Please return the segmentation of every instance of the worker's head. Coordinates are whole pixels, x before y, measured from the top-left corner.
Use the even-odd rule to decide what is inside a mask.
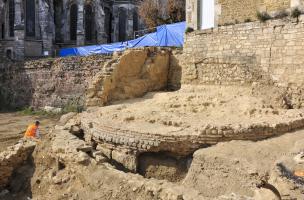
[[[36,126],[39,126],[40,124],[39,120],[38,122],[37,120],[35,123]]]

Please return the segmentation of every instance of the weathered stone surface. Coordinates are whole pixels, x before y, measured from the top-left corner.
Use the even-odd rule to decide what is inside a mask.
[[[76,108],[81,110],[87,101],[87,106],[100,106],[115,100],[119,100],[137,97],[139,97],[150,91],[154,91],[163,89],[167,87],[170,53],[167,49],[147,48],[127,51],[121,55],[109,56],[97,55],[99,56],[67,58],[51,59],[13,63],[6,65],[0,65],[0,100],[2,108],[32,106],[36,108],[45,108],[49,111],[59,112],[60,108]],[[7,78],[8,76],[13,78]]]
[[[19,143],[13,146],[8,148],[7,151],[1,152],[0,155],[0,189],[5,187],[9,183],[12,173],[19,167],[27,160],[34,150],[36,145],[34,142],[28,141],[20,141]]]
[[[111,57],[99,55],[101,56],[66,58],[40,60],[6,64],[0,64],[0,85],[1,101],[4,103],[0,106],[7,107],[20,107],[31,106],[37,108],[41,108],[48,106],[59,108],[68,107],[77,107],[81,108],[84,104],[84,94],[91,80],[102,68],[105,62],[111,58]]]
[[[136,172],[137,168],[137,156],[132,152],[117,150],[113,150],[112,153],[112,159],[120,163],[126,168],[131,171]]]
[[[291,20],[271,20],[266,23],[255,22],[219,27],[212,30],[204,31],[197,31],[186,35],[185,43],[180,63],[182,70],[182,75],[181,82],[185,84],[200,84],[243,85],[255,83],[258,79],[263,86],[269,85],[282,91],[280,92],[285,99],[294,108],[301,108],[304,97],[302,92],[304,81],[303,57],[300,53],[303,49],[302,41],[304,36],[298,33],[304,30],[303,16],[300,16],[299,23],[295,23]]]
[[[167,87],[169,66],[170,52],[167,50],[161,50],[154,48],[145,48],[147,49],[129,50],[121,55],[105,64],[104,70],[96,75],[88,89],[87,94],[87,106],[99,106],[108,104],[110,102],[117,100],[121,100],[140,97],[149,92],[163,89]]]
[[[303,9],[304,1],[302,0],[275,0],[277,1],[269,0],[249,0],[245,1],[237,0],[216,0],[215,3],[215,10],[214,8],[215,15],[215,26],[220,25],[226,25],[245,22],[258,20],[257,16],[257,12],[267,12],[270,16],[275,17],[279,16],[280,17],[284,16],[285,13],[289,14],[290,10],[296,7]],[[186,3],[186,16],[188,26],[197,29],[201,29],[202,22],[200,18],[201,18],[201,1],[191,0],[187,0]]]

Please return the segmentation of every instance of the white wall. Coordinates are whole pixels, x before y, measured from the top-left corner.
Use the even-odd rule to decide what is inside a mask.
[[[201,29],[207,29],[215,27],[215,0],[201,0]]]

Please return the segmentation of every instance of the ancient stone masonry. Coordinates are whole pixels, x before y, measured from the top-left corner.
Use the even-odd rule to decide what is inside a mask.
[[[182,83],[196,83],[205,84],[216,83],[225,84],[254,83],[258,79],[262,80],[270,84],[284,89],[293,107],[303,107],[303,97],[304,71],[303,64],[304,62],[302,53],[303,49],[303,34],[304,29],[303,16],[298,21],[289,19],[283,20],[275,20],[264,23],[255,22],[221,27],[212,30],[200,31],[186,35],[184,50],[184,56],[188,59],[183,59],[183,72]]]
[[[219,143],[219,142],[235,140],[260,140],[279,135],[292,131],[300,129],[304,127],[304,118],[298,115],[298,118],[285,118],[281,121],[273,122],[258,122],[245,125],[238,124],[228,125],[224,124],[220,125],[205,124],[201,124],[201,127],[193,128],[179,128],[184,126],[175,123],[173,119],[164,125],[157,122],[152,122],[149,124],[145,122],[133,122],[132,116],[124,120],[130,120],[130,122],[120,122],[124,128],[109,124],[103,117],[93,118],[93,110],[91,109],[86,113],[82,114],[80,118],[82,127],[86,134],[87,142],[94,141],[98,144],[97,149],[110,159],[113,159],[121,163],[130,170],[137,171],[137,159],[140,154],[147,152],[152,152],[156,153],[163,152],[168,152],[178,157],[184,157],[191,154],[196,150],[202,147]],[[162,132],[157,132],[156,124],[162,127]],[[95,115],[97,111],[103,116],[102,109],[95,110]],[[135,124],[139,125],[139,129],[134,129]],[[142,127],[138,123],[143,123]]]
[[[83,107],[86,103],[89,106],[98,106],[107,104],[113,101],[132,98],[141,96],[150,91],[154,91],[164,89],[167,87],[170,53],[167,49],[148,48],[150,49],[140,49],[118,53],[112,57],[110,56],[99,55],[86,57],[75,57],[52,59],[47,59],[19,62],[12,62],[8,61],[0,65],[0,100],[2,108],[32,106],[36,108],[41,108],[46,106],[57,107],[64,107],[67,105],[71,105]]]
[[[13,173],[18,167],[22,166],[26,160],[30,157],[35,148],[35,143],[31,142],[25,142],[19,141],[21,142],[16,145],[11,147],[6,151],[0,153],[0,189],[3,189],[8,184]]]
[[[59,107],[63,107],[68,104],[78,105],[80,106],[84,105],[85,99],[85,92],[92,78],[96,74],[101,70],[104,65],[111,57],[105,56],[92,56],[90,57],[80,57],[38,60],[4,64],[1,67],[0,80],[0,88],[2,108],[32,106],[38,108],[46,106]]]
[[[2,46],[0,53],[0,57],[3,56],[16,60],[22,60],[29,57],[46,57],[58,54],[58,49],[65,47],[108,43],[133,39],[134,33],[138,29],[143,27],[143,23],[138,17],[138,9],[139,1],[135,0],[129,1],[109,1],[99,0],[95,1],[83,0],[76,1],[68,0],[38,0],[40,1],[29,0],[25,1],[21,0],[8,0],[6,1],[0,0],[0,46]]]
[[[297,7],[303,10],[303,0],[249,0],[245,1],[239,0],[214,0],[215,8],[213,12],[215,13],[215,26],[222,25],[238,23],[248,21],[253,21],[257,20],[257,12],[266,12],[271,15],[275,16],[283,12],[288,12],[293,9]],[[189,27],[193,27],[195,29],[201,29],[202,10],[202,0],[187,0],[187,6],[186,11],[187,17],[187,22]]]

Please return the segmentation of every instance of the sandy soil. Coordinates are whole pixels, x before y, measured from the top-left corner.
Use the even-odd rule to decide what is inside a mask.
[[[0,113],[0,151],[3,151],[8,147],[14,144],[21,138],[22,138],[25,131],[28,125],[38,120],[42,123],[40,129],[41,135],[47,134],[50,130],[55,124],[57,120],[57,119],[53,118],[49,118],[34,116],[30,116],[22,115],[18,113]]]
[[[252,87],[222,86],[196,86],[184,85],[181,90],[174,92],[168,92],[150,93],[142,98],[119,102],[117,102],[113,105],[100,108],[91,108],[84,118],[88,118],[98,124],[113,127],[134,131],[159,134],[174,134],[179,135],[198,134],[198,131],[207,125],[215,126],[220,125],[244,126],[256,123],[266,123],[270,124],[284,122],[297,118],[303,117],[304,110],[298,109],[291,110],[280,108],[275,101],[267,96],[254,95]],[[271,97],[271,91],[268,92]]]
[[[256,187],[261,182],[263,175],[268,174],[268,182],[276,188],[280,193],[282,199],[288,199],[301,200],[303,190],[303,186],[295,184],[278,173],[276,169],[276,164],[281,162],[283,157],[288,157],[292,160],[295,151],[294,147],[299,141],[303,141],[304,131],[287,134],[279,137],[258,142],[236,141],[225,143],[220,143],[212,147],[199,150],[194,155],[193,161],[187,176],[183,181],[176,183],[171,183],[165,180],[146,179],[138,175],[123,172],[115,169],[107,163],[98,166],[94,161],[87,165],[80,165],[76,163],[65,163],[64,167],[58,167],[58,161],[47,153],[53,144],[48,139],[38,146],[34,154],[34,162],[32,166],[36,170],[33,174],[30,182],[28,195],[33,199],[38,200],[45,198],[50,199],[74,199],[78,200],[93,199],[124,200],[154,200],[159,199],[178,200],[182,199],[189,200],[221,200],[225,199],[234,200],[278,200],[275,194],[268,189]],[[165,198],[163,197],[170,194],[176,194],[177,197],[169,196]],[[15,196],[14,200],[23,198]]]
[[[220,143],[212,147],[199,150],[195,152],[192,164],[187,176],[184,181],[184,184],[193,188],[206,197],[217,197],[223,195],[228,195],[233,192],[233,193],[250,197],[256,197],[253,199],[276,199],[273,193],[267,190],[256,188],[262,177],[266,178],[268,182],[278,189],[283,199],[303,199],[304,185],[300,184],[296,184],[291,180],[287,179],[291,177],[283,177],[278,168],[278,164],[286,164],[288,160],[291,164],[287,166],[292,174],[295,170],[304,170],[304,165],[296,163],[293,159],[302,149],[304,142],[304,131],[298,131],[296,132],[287,134],[279,137],[257,142],[241,141],[235,141],[224,143]]]
[[[65,150],[65,147],[73,148],[72,144],[80,142],[79,138],[70,139],[69,129],[63,125],[62,129],[55,130],[38,145],[33,155],[33,159],[27,169],[34,169],[24,181],[27,188],[27,195],[33,199],[74,199],[78,200],[93,199],[126,200],[155,200],[159,199],[172,200],[219,200],[224,199],[235,200],[246,199],[252,200],[303,199],[304,188],[289,177],[283,175],[277,165],[282,164],[293,173],[295,169],[302,170],[304,166],[294,162],[293,158],[303,149],[304,141],[304,131],[302,130],[266,140],[254,142],[244,141],[235,141],[219,144],[199,150],[194,153],[192,163],[189,163],[189,171],[181,170],[187,174],[179,177],[172,177],[172,181],[177,178],[178,182],[172,182],[165,180],[148,179],[138,174],[126,173],[117,169],[106,159],[100,164],[96,159],[83,152],[78,152],[77,148]],[[252,94],[252,87],[208,86],[193,87],[184,86],[180,91],[173,92],[151,93],[140,99],[118,102],[113,105],[101,108],[91,108],[85,113],[92,122],[138,131],[161,134],[195,134],[195,130],[207,124],[231,125],[285,121],[303,116],[303,110],[288,110],[279,107],[273,99]],[[5,120],[7,116],[3,115],[2,125],[18,123],[23,129],[33,118],[27,117],[23,119],[9,115],[11,121]],[[165,156],[150,160],[147,156],[148,162],[163,168]],[[279,197],[272,191],[259,186],[265,182],[279,192]],[[24,195],[17,197],[23,189],[21,187],[16,189],[14,200],[23,199]],[[21,182],[18,174],[13,181],[17,186]],[[78,160],[83,158],[87,159],[85,163]],[[59,148],[52,148],[58,146],[64,146]],[[22,169],[19,174],[24,174]],[[149,173],[154,174],[153,169]],[[50,124],[42,121],[43,124]]]

